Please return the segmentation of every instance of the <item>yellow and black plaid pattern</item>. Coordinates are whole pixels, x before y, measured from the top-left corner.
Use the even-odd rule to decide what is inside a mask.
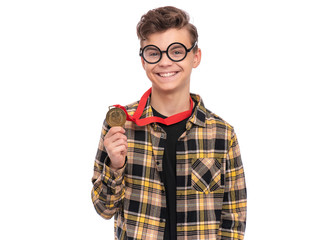
[[[192,94],[192,98],[198,103],[186,126],[186,130],[179,139],[176,146],[177,156],[176,171],[177,177],[176,181],[177,231],[178,239],[213,239],[236,240],[244,238],[246,218],[246,191],[245,180],[238,142],[233,127],[205,108],[199,96]],[[115,239],[163,239],[165,226],[166,200],[164,185],[160,177],[162,170],[162,164],[165,142],[165,134],[161,127],[155,123],[145,126],[138,126],[131,122],[127,122],[125,126],[128,144],[127,162],[123,168],[115,172],[111,171],[108,166],[109,159],[103,145],[103,139],[108,130],[108,124],[104,123],[94,166],[92,197],[93,204],[98,214],[107,219],[115,216]],[[141,118],[153,116],[149,100]],[[133,115],[139,102],[127,106],[128,114]]]

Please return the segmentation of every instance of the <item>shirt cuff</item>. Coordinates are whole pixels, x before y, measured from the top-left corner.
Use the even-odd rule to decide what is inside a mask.
[[[110,160],[109,157],[107,157],[104,162],[104,167],[102,175],[104,181],[108,187],[115,188],[123,183],[124,176],[126,166],[127,158],[123,167],[115,171],[110,168],[109,165]]]

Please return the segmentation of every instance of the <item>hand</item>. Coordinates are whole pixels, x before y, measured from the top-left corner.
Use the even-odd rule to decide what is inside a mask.
[[[104,146],[107,152],[110,159],[110,166],[114,171],[119,169],[123,167],[125,163],[125,159],[127,154],[127,138],[125,134],[125,130],[121,127],[116,126],[118,127],[112,127],[105,136],[104,141]]]

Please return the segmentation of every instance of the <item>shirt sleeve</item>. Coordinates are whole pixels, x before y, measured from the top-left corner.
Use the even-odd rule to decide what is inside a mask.
[[[94,173],[92,179],[93,189],[92,187],[91,196],[93,204],[96,210],[99,215],[106,219],[112,218],[115,213],[121,209],[122,204],[124,197],[125,190],[124,175],[126,164],[120,169],[114,172],[109,166],[109,162],[110,160],[106,151],[103,144],[104,138],[108,130],[108,125],[104,122],[98,148],[94,165]]]
[[[225,240],[240,240],[244,239],[244,236],[246,224],[246,213],[247,199],[245,177],[244,171],[241,158],[240,151],[236,135],[233,130],[229,146],[229,150],[226,159],[225,182],[224,190],[225,188],[221,217],[221,221],[219,231],[220,239]]]

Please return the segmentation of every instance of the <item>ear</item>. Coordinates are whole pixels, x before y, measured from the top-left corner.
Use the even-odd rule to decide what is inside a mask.
[[[197,68],[201,61],[201,57],[202,53],[201,55],[201,50],[199,47],[194,54],[193,59],[193,68]]]

